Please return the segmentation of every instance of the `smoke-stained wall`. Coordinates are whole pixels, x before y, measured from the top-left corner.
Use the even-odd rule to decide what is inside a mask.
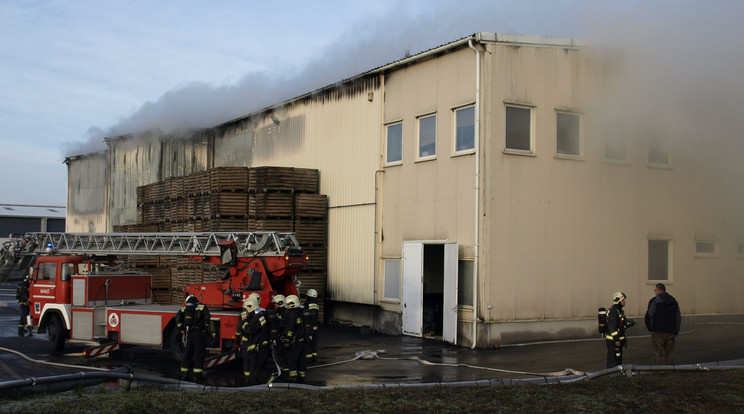
[[[109,185],[108,152],[101,152],[81,156],[66,158],[68,177],[67,202],[66,232],[100,232],[107,231],[108,221],[108,191]]]

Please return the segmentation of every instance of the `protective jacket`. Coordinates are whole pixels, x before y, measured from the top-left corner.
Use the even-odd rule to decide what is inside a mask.
[[[21,305],[29,305],[29,282],[26,280],[22,281],[17,287],[16,296],[17,302]]]
[[[207,307],[200,303],[187,303],[175,314],[175,320],[178,328],[182,330],[190,327],[189,331],[198,330],[207,333],[214,334],[214,329],[211,323],[211,316]]]
[[[613,305],[608,311],[607,318],[607,326],[605,339],[609,341],[625,343],[626,339],[625,333],[626,327],[626,317],[622,306],[618,303]]]
[[[266,319],[263,310],[259,311],[253,311],[247,314],[245,318],[241,320],[239,327],[238,332],[243,339],[243,343],[245,344],[245,351],[248,352],[256,351],[263,346],[268,346],[269,332]]]
[[[678,303],[674,297],[665,292],[651,298],[649,302],[647,311],[644,319],[646,327],[650,332],[671,333],[676,335],[679,334],[681,323],[681,314]]]

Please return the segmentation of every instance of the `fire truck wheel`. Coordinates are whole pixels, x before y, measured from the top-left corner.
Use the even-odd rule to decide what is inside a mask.
[[[59,352],[64,348],[66,335],[66,331],[59,316],[57,315],[51,315],[47,330],[50,346],[51,352]]]
[[[184,359],[185,353],[185,346],[182,340],[182,335],[179,329],[175,326],[172,327],[169,337],[169,348],[170,352],[174,359],[181,363]]]

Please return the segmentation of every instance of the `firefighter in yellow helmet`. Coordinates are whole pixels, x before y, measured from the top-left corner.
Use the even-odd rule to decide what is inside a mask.
[[[627,339],[625,333],[626,329],[635,325],[635,323],[632,319],[628,319],[625,314],[623,308],[625,305],[627,296],[622,292],[615,292],[612,296],[613,305],[607,312],[607,321],[605,338],[607,349],[607,359],[606,368],[612,368],[623,364],[623,348],[627,346]]]
[[[272,298],[271,304],[265,312],[268,328],[269,326],[269,335],[272,353],[271,353],[276,369],[275,373],[271,377],[269,382],[286,379],[288,376],[288,370],[286,362],[286,357],[281,340],[281,336],[283,331],[282,318],[286,299],[284,295],[278,294]]]
[[[244,301],[243,306],[246,316],[242,319],[238,328],[238,333],[242,339],[242,352],[244,376],[246,385],[255,385],[267,382],[268,376],[265,370],[266,361],[270,350],[269,345],[269,332],[263,309],[259,307],[259,301],[254,297],[249,297]]]
[[[212,325],[210,312],[206,306],[199,302],[197,298],[193,295],[189,295],[185,302],[184,306],[176,313],[175,318],[176,324],[180,331],[183,341],[185,341],[185,352],[183,361],[181,362],[180,379],[188,379],[192,370],[193,373],[192,380],[197,381],[204,380],[204,361],[206,354],[206,347],[209,336],[214,338],[216,334]]]
[[[304,325],[302,317],[302,310],[299,298],[295,295],[289,295],[286,299],[286,303],[285,310],[282,316],[283,327],[282,340],[282,344],[286,353],[287,364],[289,371],[289,382],[304,382],[305,378],[306,362],[304,352]]]
[[[306,293],[306,301],[303,310],[303,320],[305,328],[306,343],[305,346],[305,358],[308,363],[315,362],[317,359],[317,351],[319,323],[319,314],[318,295],[316,289],[308,289]]]

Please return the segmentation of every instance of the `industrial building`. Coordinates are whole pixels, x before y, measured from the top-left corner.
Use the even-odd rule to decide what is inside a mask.
[[[703,136],[681,141],[660,123],[650,126],[613,111],[613,66],[577,39],[486,33],[479,33],[382,66],[215,127],[177,136],[156,132],[107,138],[108,151],[68,158],[67,231],[99,232],[137,223],[137,190],[142,186],[217,168],[277,166],[319,170],[319,193],[328,197],[325,320],[368,327],[385,333],[432,336],[463,346],[481,347],[526,341],[595,336],[597,307],[610,306],[610,294],[621,290],[628,295],[627,315],[642,317],[655,283],[662,281],[679,302],[686,318],[714,314],[744,314],[744,202],[726,183],[739,184],[744,174],[742,146],[705,145]]]
[[[0,204],[0,245],[9,240],[9,236],[14,235],[22,235],[28,232],[56,232],[65,231],[66,208],[62,206],[30,205],[11,204]]]

